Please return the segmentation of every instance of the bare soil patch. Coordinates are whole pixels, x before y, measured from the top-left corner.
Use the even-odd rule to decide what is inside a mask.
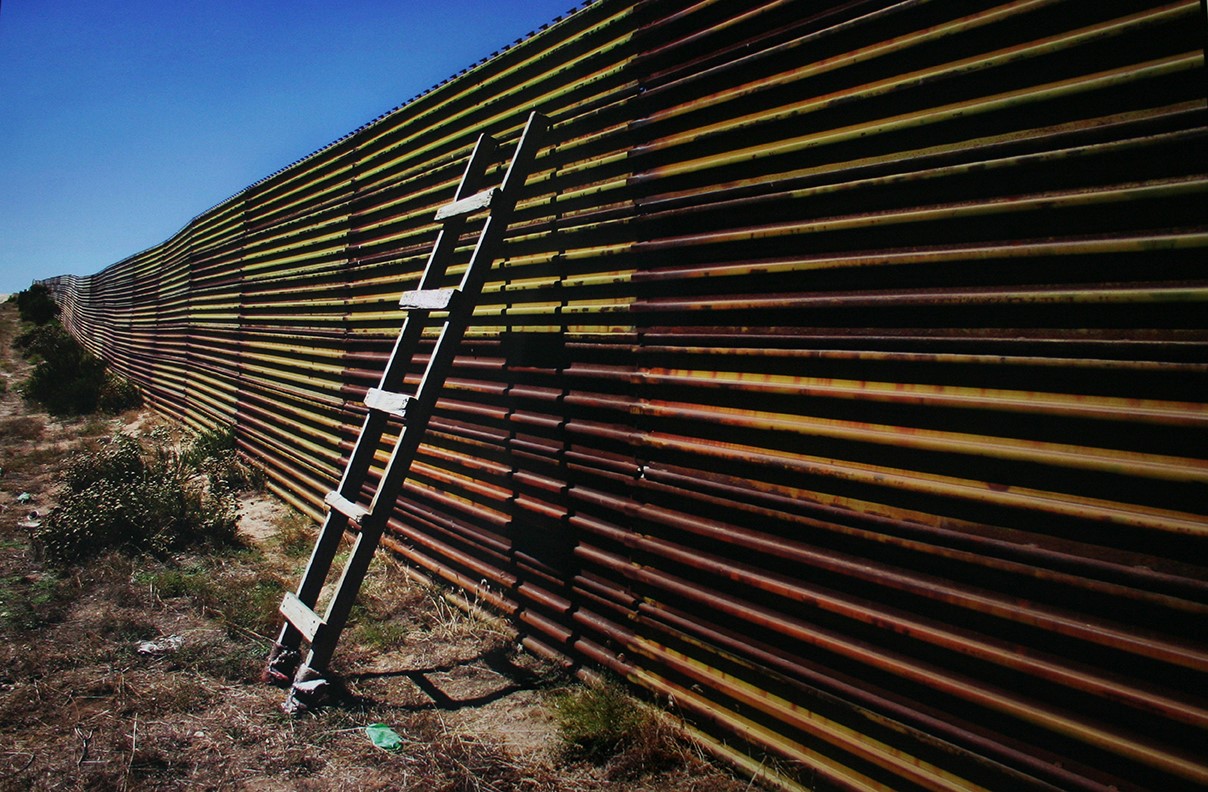
[[[67,457],[117,431],[143,432],[161,419],[137,412],[117,419],[53,420],[29,408],[15,392],[28,367],[10,349],[16,322],[12,305],[0,306],[0,634],[0,790],[98,789],[419,790],[426,792],[597,790],[735,792],[750,786],[708,762],[662,718],[642,742],[596,763],[574,758],[562,748],[555,707],[556,698],[579,685],[566,672],[519,651],[504,628],[462,612],[383,553],[376,560],[335,662],[349,695],[338,704],[295,717],[281,711],[284,694],[259,679],[277,622],[276,607],[284,590],[296,583],[309,552],[315,526],[265,493],[249,493],[242,499],[239,545],[160,558],[112,553],[60,570],[40,561],[27,526],[55,506],[58,473]],[[403,749],[391,753],[374,746],[364,732],[371,723],[386,723],[402,737]]]

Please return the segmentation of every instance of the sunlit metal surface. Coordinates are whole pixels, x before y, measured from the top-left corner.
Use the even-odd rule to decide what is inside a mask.
[[[196,426],[231,423],[280,496],[313,515],[334,482],[401,319],[397,298],[415,282],[474,139],[483,130],[511,142],[532,108],[556,122],[423,447],[387,544],[419,567],[510,617],[533,650],[604,666],[656,694],[717,750],[776,783],[826,789],[1201,789],[1208,783],[1208,404],[1205,22],[1199,2],[1016,0],[1012,2],[601,2],[584,8],[197,217],[172,239],[88,277],[53,280],[68,325],[87,345],[141,385],[156,408]],[[408,378],[417,383],[433,333]]]

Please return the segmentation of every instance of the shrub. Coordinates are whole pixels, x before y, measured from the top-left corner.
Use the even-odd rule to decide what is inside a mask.
[[[141,406],[142,402],[142,397],[136,386],[128,380],[111,372],[106,372],[102,386],[98,394],[97,406],[101,412],[114,415]]]
[[[87,352],[57,322],[36,328],[20,336],[16,342],[26,355],[37,360],[34,370],[23,387],[26,398],[41,403],[52,415],[80,415],[90,413],[96,409],[100,393],[105,381],[105,364]]]
[[[84,415],[96,410],[99,392],[104,378],[104,364],[92,357],[81,357],[77,364],[56,364],[44,362],[39,363],[23,387],[25,397],[40,404],[52,415],[61,416]]]
[[[230,425],[219,425],[202,430],[192,438],[185,453],[186,459],[191,463],[196,464],[205,459],[218,457],[229,451],[236,451],[237,445],[233,429]]]
[[[14,298],[17,304],[21,320],[42,326],[59,315],[59,308],[51,296],[49,289],[44,284],[36,283],[29,288],[16,294]]]
[[[197,435],[187,444],[183,453],[185,462],[205,472],[215,486],[230,492],[238,492],[250,489],[259,489],[263,483],[262,473],[243,459],[238,453],[236,440],[231,425],[210,427]]]
[[[153,440],[146,449],[133,437],[118,435],[99,450],[78,456],[63,474],[64,491],[59,504],[34,535],[50,561],[62,564],[93,556],[109,548],[123,548],[160,553],[201,542],[231,542],[235,534],[236,508],[233,497],[183,462],[179,453],[161,437]]]
[[[75,456],[62,474],[62,481],[69,493],[82,491],[100,481],[118,482],[134,480],[144,474],[145,466],[142,456],[142,448],[137,439],[126,434],[116,434],[100,450]]]
[[[132,383],[106,370],[106,364],[89,353],[56,321],[32,328],[13,340],[26,357],[37,361],[33,372],[23,387],[25,397],[41,404],[53,415],[84,415],[98,410],[114,414],[139,405],[142,398]]]
[[[13,339],[13,344],[26,358],[39,359],[43,356],[44,351],[52,350],[59,341],[60,335],[65,333],[61,325],[54,323],[52,324],[29,327]]]

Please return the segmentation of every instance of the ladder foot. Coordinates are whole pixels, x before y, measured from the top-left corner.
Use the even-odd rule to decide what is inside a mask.
[[[262,681],[280,687],[287,687],[291,684],[301,659],[299,650],[275,642],[271,651],[265,668],[262,674]]]
[[[301,714],[325,705],[330,701],[334,691],[334,687],[331,681],[324,677],[322,673],[303,664],[298,670],[282,708],[287,714]]]

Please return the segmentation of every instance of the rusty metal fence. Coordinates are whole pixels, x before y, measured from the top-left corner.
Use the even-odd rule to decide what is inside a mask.
[[[1016,0],[594,2],[195,218],[173,238],[91,276],[52,280],[68,326],[94,351],[141,385],[154,407],[196,426],[231,424],[278,494],[314,515],[335,478],[401,318],[394,302],[417,278],[434,237],[433,210],[448,199],[478,132],[512,141],[532,108],[555,122],[397,513],[390,545],[414,564],[508,615],[532,648],[609,668],[657,695],[717,750],[778,783],[821,789],[1202,789],[1208,782],[1208,310],[1208,160],[1203,11],[1200,2]]]

